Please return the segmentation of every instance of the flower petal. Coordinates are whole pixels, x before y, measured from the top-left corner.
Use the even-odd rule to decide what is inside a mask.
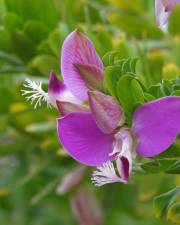
[[[87,167],[83,166],[79,166],[75,168],[74,169],[64,176],[62,177],[61,181],[58,185],[57,190],[56,188],[56,193],[60,195],[64,194],[68,192],[79,184],[85,174],[86,170]]]
[[[81,77],[85,83],[86,87],[91,90],[103,90],[103,83],[102,70],[99,68],[93,65],[89,64],[88,65],[82,64],[75,64],[74,66],[76,67]]]
[[[57,127],[58,135],[59,139],[63,146],[72,157],[76,160],[84,164],[91,166],[96,166],[100,165],[105,162],[110,158],[109,154],[112,150],[113,135],[105,134],[99,129],[94,121],[91,113],[81,113],[75,112],[77,113],[71,113],[57,121]]]
[[[126,157],[122,156],[120,158],[119,156],[116,160],[116,163],[118,171],[123,181],[128,182],[129,177],[130,173],[130,165],[129,161]]]
[[[134,157],[133,148],[133,139],[131,134],[128,128],[124,127],[120,129],[120,130],[115,136],[115,140],[113,152],[118,155],[117,156],[116,163],[118,171],[121,177],[124,181],[128,182],[129,176],[132,170],[132,161]],[[119,149],[119,154],[118,152]]]
[[[61,68],[62,75],[65,83],[68,88],[78,99],[83,100],[87,99],[87,87],[78,69],[76,68],[78,64],[83,65],[91,65],[97,67],[99,71],[98,78],[101,77],[103,78],[103,64],[101,60],[95,51],[93,43],[91,42],[89,38],[77,30],[76,30],[69,34],[68,36],[65,40],[62,47]],[[96,74],[93,75],[96,77]]]
[[[75,112],[88,112],[89,110],[83,106],[78,104],[75,104],[70,102],[58,101],[57,99],[56,104],[58,109],[62,117],[63,116],[64,116],[70,113]]]
[[[176,5],[180,3],[180,0],[162,0],[162,5],[163,3],[166,12],[171,11],[175,9]]]
[[[63,82],[59,80],[54,72],[51,72],[50,77],[48,88],[48,93],[49,99],[52,105],[57,108],[56,101],[64,101],[73,103],[78,104],[82,103],[74,96],[73,95],[67,88]]]
[[[156,18],[156,22],[159,27],[161,27],[167,23],[168,17],[169,17],[171,12],[167,11],[165,11],[165,8],[163,3],[162,0],[155,0],[155,10]]]
[[[168,96],[145,104],[137,108],[133,116],[133,125],[132,129],[137,140],[136,152],[140,155],[146,157],[151,157],[156,155],[166,150],[173,143],[177,136],[180,131],[180,97],[176,96]]]
[[[88,94],[89,98],[89,102],[93,117],[98,127],[105,133],[111,133],[116,129],[118,125],[123,123],[124,121],[124,114],[122,109],[118,103],[110,96],[109,96],[97,91],[89,91]]]

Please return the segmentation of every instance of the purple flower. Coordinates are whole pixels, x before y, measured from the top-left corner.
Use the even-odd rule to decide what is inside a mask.
[[[133,140],[130,131],[126,128],[117,128],[124,120],[124,115],[120,106],[111,97],[96,91],[97,92],[89,92],[90,112],[75,112],[67,114],[65,117],[58,119],[57,124],[58,137],[65,150],[76,160],[83,164],[90,166],[98,166],[96,171],[93,173],[93,177],[92,179],[95,184],[99,186],[107,183],[118,182],[127,183],[132,166],[132,158]],[[112,160],[116,161],[117,174],[113,163]]]
[[[64,117],[58,119],[57,124],[57,129],[59,138],[61,142],[64,147],[72,157],[84,164],[94,166],[100,165],[105,162],[111,158],[113,158],[109,156],[113,149],[113,140],[116,129],[123,119],[124,121],[124,115],[121,108],[116,101],[111,98],[111,97],[96,91],[97,92],[89,92],[89,97],[90,107],[89,111],[83,112],[81,111],[69,113]],[[83,153],[86,152],[86,154]]]
[[[88,100],[88,90],[103,90],[103,72],[104,68],[103,64],[96,51],[93,44],[90,39],[79,31],[75,30],[70,34],[67,37],[64,41],[62,48],[61,59],[61,71],[63,79],[63,82],[57,79],[56,75],[52,72],[50,75],[50,79],[49,83],[48,94],[43,90],[41,82],[37,81],[32,81],[29,79],[27,79],[24,87],[29,90],[22,90],[22,95],[26,95],[27,100],[31,100],[31,103],[35,103],[35,109],[37,106],[41,106],[41,102],[47,102],[49,106],[50,104],[57,108],[57,101],[81,105],[83,100]]]
[[[176,5],[180,3],[180,0],[155,0],[155,7],[156,21],[158,26],[161,27],[167,23],[168,19],[168,18],[173,10],[175,9]]]
[[[145,104],[137,108],[133,116],[133,125],[132,130],[136,138],[136,152],[140,155],[144,157],[151,157],[156,155],[164,151],[172,145],[177,136],[180,131],[180,96],[168,96]]]
[[[123,183],[127,183],[129,179],[129,176],[132,170],[132,162],[134,157],[135,159],[135,154],[133,151],[133,139],[131,133],[129,129],[125,127],[122,127],[114,136],[113,151],[108,155],[110,156],[114,156],[115,166],[112,161],[108,161],[97,167],[97,170],[93,172],[92,180],[95,185],[98,186],[105,185],[103,184],[118,182]]]
[[[109,183],[110,176],[115,177],[110,182],[127,182],[131,168],[131,160],[125,151],[120,150],[124,148],[123,142],[127,140],[121,135],[122,131],[119,134],[119,138],[117,138],[118,127],[124,122],[124,114],[121,107],[113,98],[98,91],[87,91],[89,90],[102,88],[103,70],[103,65],[96,53],[91,42],[88,38],[78,31],[73,31],[66,39],[62,48],[62,52],[61,69],[65,84],[58,80],[54,73],[52,74],[50,79],[48,91],[50,99],[64,117],[58,118],[57,125],[58,136],[65,150],[76,160],[83,164],[94,166],[100,166],[104,163],[105,171],[109,169],[107,165],[111,165],[112,169],[111,173],[107,174],[106,181],[98,183],[100,179],[100,174],[94,173],[94,181],[97,185],[101,184]],[[81,100],[89,98],[88,99],[90,109],[83,107],[82,102],[78,104],[74,96]],[[117,167],[119,175],[116,174],[114,166],[112,162],[109,161],[113,159],[116,160]],[[118,150],[116,149],[119,142],[121,143]]]
[[[101,206],[97,200],[96,196],[95,196],[94,192],[86,187],[84,187],[81,185],[82,186],[76,188],[72,193],[70,197],[71,209],[75,219],[76,219],[76,224],[79,225],[100,225],[104,224],[104,217],[103,212]]]
[[[75,187],[80,183],[82,179],[85,174],[86,170],[86,167],[82,166],[79,166],[75,168],[74,169],[64,176],[58,185],[56,191],[57,194],[62,195],[68,192]]]
[[[58,136],[61,143],[66,151],[76,160],[83,164],[90,166],[98,166],[99,172],[93,174],[93,181],[98,185],[102,185],[106,183],[115,182],[122,182],[126,183],[128,179],[132,166],[132,155],[133,143],[131,135],[128,129],[122,128],[116,133],[112,133],[108,134],[102,132],[98,127],[95,122],[93,118],[92,113],[71,113],[66,116],[62,118],[58,119],[57,126]],[[115,160],[117,165],[119,176],[116,174],[114,166],[111,160]]]
[[[44,92],[41,87],[41,83],[28,81],[25,85],[33,90],[23,90],[23,94],[32,94],[28,98],[40,105],[41,100],[45,100],[59,110],[60,116],[57,121],[57,131],[59,140],[68,154],[80,163],[90,166],[97,166],[97,170],[93,172],[92,180],[95,185],[100,186],[108,183],[117,182],[127,183],[132,169],[132,163],[136,153],[144,157],[152,157],[166,150],[174,141],[180,131],[180,97],[176,96],[170,96],[161,98],[139,106],[135,111],[132,118],[132,128],[129,128],[124,125],[125,117],[123,110],[119,103],[112,97],[102,92],[103,88],[103,65],[94,48],[90,40],[84,35],[76,30],[69,35],[65,40],[62,49],[61,69],[64,82],[60,81],[54,73],[51,73],[48,89],[48,93]]]

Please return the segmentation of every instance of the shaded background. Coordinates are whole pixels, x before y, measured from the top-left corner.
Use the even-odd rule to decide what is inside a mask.
[[[101,58],[107,51],[120,49],[122,59],[131,56],[138,56],[140,60],[137,66],[139,76],[146,78],[147,85],[154,84],[165,78],[172,79],[179,73],[180,59],[180,29],[177,22],[179,13],[175,12],[170,19],[169,34],[163,34],[161,30],[156,27],[154,15],[154,1],[150,0],[38,0],[0,0],[0,225],[69,225],[73,224],[88,225],[102,224],[107,225],[144,225],[169,224],[173,222],[179,222],[180,210],[174,216],[168,216],[168,220],[155,218],[156,213],[153,207],[153,197],[169,190],[180,184],[180,178],[175,175],[169,175],[145,168],[147,173],[137,170],[133,175],[128,185],[117,184],[109,185],[97,188],[92,185],[90,180],[91,172],[87,170],[80,183],[63,194],[59,190],[59,184],[67,173],[73,172],[77,165],[62,149],[58,141],[56,133],[56,119],[58,115],[55,110],[44,107],[35,110],[21,95],[22,84],[26,78],[41,80],[45,89],[47,88],[49,73],[52,69],[60,76],[59,62],[61,45],[66,35],[74,29],[79,28],[92,39]]]

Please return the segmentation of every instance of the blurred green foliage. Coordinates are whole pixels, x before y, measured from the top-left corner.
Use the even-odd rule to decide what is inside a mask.
[[[170,18],[169,32],[164,33],[156,26],[154,18],[154,1],[150,0],[64,0],[0,0],[0,131],[0,225],[67,225],[76,224],[71,208],[70,200],[76,190],[74,187],[67,195],[59,196],[56,191],[57,186],[64,176],[75,168],[76,164],[60,147],[56,134],[56,119],[58,115],[56,111],[43,107],[35,111],[31,105],[21,96],[22,83],[27,78],[32,78],[41,81],[46,89],[50,71],[54,70],[60,77],[59,63],[60,59],[60,49],[65,36],[75,28],[79,28],[91,38],[106,67],[105,76],[105,86],[112,95],[122,102],[127,113],[133,112],[135,106],[144,102],[166,95],[180,95],[180,82],[178,76],[180,72],[180,38],[179,23],[180,7],[177,8]],[[90,182],[90,175],[88,171],[80,185],[90,189],[97,197],[104,211],[104,225],[148,225],[180,223],[179,188],[174,188],[180,184],[180,179],[178,175],[180,171],[179,158],[180,143],[178,139],[172,147],[166,152],[153,159],[139,159],[134,166],[134,173],[128,185],[117,184],[109,185],[96,189]],[[155,199],[155,208],[153,208],[153,198],[158,195]],[[166,218],[156,219],[155,215]],[[131,86],[131,91],[127,90],[127,86]],[[107,51],[113,51],[106,55]]]

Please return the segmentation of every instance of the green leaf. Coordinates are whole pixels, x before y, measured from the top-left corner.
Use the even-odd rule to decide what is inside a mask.
[[[131,82],[131,86],[130,87],[132,90],[135,102],[142,103],[144,103],[144,95],[143,90],[140,84],[137,79],[133,79]]]
[[[50,55],[47,55],[43,54],[45,55],[40,55],[34,58],[31,63],[30,66],[31,68],[36,69],[42,74],[46,76],[48,76],[51,70],[55,71],[58,75],[59,71],[59,63],[58,59]]]
[[[178,202],[174,204],[169,208],[167,216],[167,220],[172,223],[175,224],[179,224],[180,222],[180,202]]]
[[[36,21],[29,21],[25,23],[24,27],[24,31],[34,42],[38,44],[43,40],[47,38],[49,32],[48,28],[44,25]]]
[[[131,62],[131,58],[126,59],[124,62],[123,61],[121,72],[122,74],[126,74],[126,73],[131,71],[130,62]]]
[[[139,58],[137,57],[133,57],[132,59],[131,57],[130,66],[130,70],[132,73],[136,73],[136,65],[138,61]]]
[[[118,61],[115,61],[115,63],[121,66],[121,72],[122,76],[124,74],[126,74],[128,73],[134,76],[137,74],[135,74],[136,72],[136,64],[138,60],[138,58],[136,57],[132,57]]]
[[[175,90],[177,91],[173,91],[171,95],[176,96],[180,96],[180,90]]]
[[[154,173],[154,174],[167,171],[167,168],[171,168],[171,166],[175,164],[176,160],[172,159],[168,160],[165,159],[161,160],[156,160],[145,163],[141,165],[142,169],[148,173]]]
[[[171,95],[172,91],[173,91],[172,86],[172,81],[168,80],[162,80],[161,84],[160,85],[160,89],[162,93],[166,96]]]
[[[120,60],[121,58],[122,60],[120,51],[109,51],[111,52],[107,52],[102,58],[102,59],[104,66],[111,66],[115,64],[115,60]]]
[[[147,92],[149,93],[147,94],[149,94],[155,97],[155,98],[159,98],[164,96],[164,95],[161,89],[161,85],[160,84],[157,84],[150,86]]]
[[[121,73],[121,66],[117,65],[113,65],[115,66],[108,66],[105,68],[104,81],[105,86],[109,92],[112,96],[117,97],[116,92],[116,85],[118,81],[119,77]]]
[[[60,56],[60,47],[62,44],[65,37],[65,33],[64,35],[59,28],[54,30],[50,33],[50,34],[48,38],[48,40],[49,46],[53,53],[59,58]]]
[[[169,168],[165,171],[166,173],[173,174],[180,174],[180,161],[179,161],[174,164]]]
[[[155,100],[156,98],[152,95],[148,93],[144,93],[145,100],[148,102],[151,101]]]
[[[169,23],[167,24],[169,24],[168,29],[170,33],[176,35],[180,34],[180,27],[178,22],[176,21],[180,21],[180,6],[177,6],[175,10],[174,9],[169,19]]]
[[[178,187],[177,187],[168,192],[162,194],[154,198],[154,204],[156,215],[158,218],[161,217],[165,216],[168,212],[170,208],[176,201],[180,196],[180,186]]]
[[[138,80],[133,77],[129,75],[125,75],[121,77],[120,77],[117,84],[116,89],[118,98],[120,102],[125,110],[126,114],[130,116],[136,106],[142,103],[144,103],[144,95],[143,90]]]
[[[0,47],[1,51],[13,52],[11,51],[13,51],[13,45],[11,39],[11,37],[9,33],[4,27],[0,27]]]
[[[97,37],[100,42],[102,47],[103,47],[101,52],[103,53],[104,50],[104,55],[107,51],[111,51],[113,47],[112,44],[112,40],[110,35],[109,32],[108,33],[106,29],[100,29],[98,33],[97,32]]]
[[[155,38],[160,38],[162,37],[162,33],[160,29],[158,29],[155,25],[155,23],[151,23],[151,22],[147,20],[147,17],[137,14],[131,14],[124,11],[121,11],[121,13],[114,13],[111,18],[111,22],[115,24],[127,33],[128,33],[139,38],[141,38],[145,36],[148,38],[157,39]]]
[[[37,0],[39,1],[31,0],[25,0],[27,1],[21,0],[15,1],[9,0],[5,0],[5,4],[8,12],[9,11],[10,11],[16,14],[26,21],[29,20],[36,20],[42,23],[52,29],[53,28],[58,25],[58,16],[57,11],[54,4],[54,1],[50,0]]]
[[[30,60],[36,53],[36,46],[34,42],[23,32],[19,30],[14,30],[12,34],[12,38],[13,44],[17,54],[21,57],[22,60],[26,62]]]
[[[49,43],[48,39],[46,39],[42,41],[37,47],[37,49],[40,54],[44,54],[53,55],[53,52],[51,46],[50,48],[50,43]]]
[[[21,18],[16,14],[11,12],[8,12],[5,14],[4,21],[6,29],[11,30],[9,31],[13,31],[15,29],[22,29],[23,25],[23,22]]]

